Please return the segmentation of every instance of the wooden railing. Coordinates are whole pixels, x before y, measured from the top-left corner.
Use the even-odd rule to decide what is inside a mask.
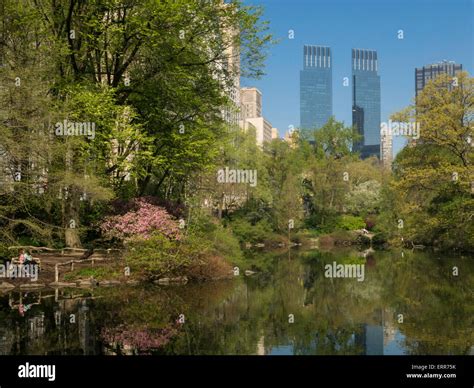
[[[42,252],[42,251],[61,254],[62,257],[67,251],[78,252],[83,253],[89,251],[89,250],[81,248],[68,248],[56,249],[47,247],[27,246],[11,246],[7,249],[12,250],[27,249],[32,252]],[[70,266],[70,271],[74,271],[74,265],[77,263],[82,263],[91,262],[92,266],[94,266],[95,262],[102,261],[111,261],[115,259],[113,258],[91,257],[93,258],[89,258],[78,260],[72,260],[65,262],[55,264],[55,283],[59,283],[59,266]],[[107,249],[94,249],[92,253],[102,253],[109,254],[114,251],[122,252],[120,251],[122,250],[113,248]]]
[[[10,250],[18,249],[16,250],[23,249],[27,249],[33,252],[40,252],[44,251],[54,253],[59,253],[63,256],[66,251],[81,252],[83,253],[89,251],[88,249],[78,248],[69,248],[69,247],[58,249],[50,248],[46,247],[28,246],[11,246],[7,248]],[[93,253],[109,253],[113,251],[121,251],[120,249],[114,248],[103,249],[102,247],[98,249],[93,249]]]
[[[107,258],[89,258],[91,259],[76,260],[72,260],[62,263],[56,263],[55,266],[55,283],[59,283],[59,266],[70,266],[70,271],[74,271],[74,264],[76,263],[80,263],[91,262],[92,266],[94,266],[95,262],[98,261],[112,261],[115,259]]]

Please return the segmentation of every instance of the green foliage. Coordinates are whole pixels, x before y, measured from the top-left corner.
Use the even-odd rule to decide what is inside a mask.
[[[348,230],[359,230],[365,228],[365,222],[362,218],[358,216],[346,215],[343,215],[339,216],[336,223],[336,227],[337,229]]]
[[[188,207],[188,238],[179,244],[156,240],[148,246],[133,246],[140,253],[129,257],[148,273],[153,270],[141,258],[150,257],[160,273],[175,272],[202,259],[203,254],[239,257],[238,242],[262,242],[276,233],[286,235],[291,220],[296,230],[307,226],[319,233],[363,228],[362,217],[377,215],[377,228],[391,241],[410,241],[456,249],[473,249],[472,148],[473,81],[466,72],[458,75],[459,87],[445,88],[450,79],[442,76],[427,85],[414,105],[393,116],[400,120],[416,120],[422,127],[416,146],[403,149],[394,161],[393,178],[388,178],[375,158],[360,161],[350,148],[360,140],[353,129],[331,117],[322,128],[301,128],[287,142],[280,139],[258,146],[253,127],[242,131],[225,120],[222,113],[235,114],[239,107],[234,106],[229,96],[240,70],[243,77],[262,77],[266,48],[274,41],[262,19],[262,9],[235,1],[218,7],[214,2],[175,0],[130,2],[118,8],[115,1],[70,2],[65,0],[40,4],[34,0],[2,1],[0,92],[1,171],[21,172],[20,179],[7,178],[0,192],[0,242],[5,245],[17,243],[20,237],[33,244],[80,246],[99,238],[96,228],[112,198],[130,199],[147,194]],[[258,171],[257,185],[217,183],[216,172],[225,167]],[[56,124],[66,121],[95,123],[95,136],[50,136]],[[218,218],[203,220],[190,208],[204,210]],[[178,252],[188,257],[190,263],[177,259]],[[240,69],[236,67],[235,55],[240,56]],[[396,227],[400,218],[405,228]],[[224,218],[227,228],[218,224]],[[77,227],[68,227],[72,219]]]
[[[474,150],[468,139],[472,134],[472,126],[474,94],[474,81],[465,72],[458,76],[459,87],[447,88],[446,84],[452,80],[448,77],[442,75],[429,84],[417,98],[416,105],[408,108],[394,116],[408,120],[417,120],[420,124],[420,138],[415,146],[405,148],[398,154],[394,164],[394,177],[382,191],[382,213],[380,227],[392,240],[405,241],[428,245],[435,245],[444,249],[474,250],[474,224],[472,220],[474,209],[474,202],[472,198],[472,165]],[[397,228],[399,219],[403,221],[403,228]]]
[[[387,235],[381,232],[382,233],[376,233],[372,238],[372,245],[375,247],[380,248],[384,246],[388,241],[388,239]]]
[[[312,133],[314,141],[314,152],[318,159],[322,159],[330,157],[338,159],[344,156],[349,156],[351,144],[356,140],[356,135],[351,127],[345,127],[344,122],[339,122],[332,116],[322,128],[314,129]],[[305,140],[304,135],[301,139]]]
[[[169,239],[161,235],[154,234],[148,239],[135,238],[128,244],[125,259],[130,268],[133,273],[144,279],[152,279],[164,276],[175,276],[187,274],[191,277],[206,278],[211,278],[215,276],[224,276],[228,275],[225,261],[232,262],[237,262],[243,257],[238,240],[234,237],[229,229],[224,227],[207,216],[197,216],[192,222],[185,233],[179,241]]]
[[[189,235],[198,245],[200,241],[207,246],[210,254],[224,257],[227,260],[232,263],[235,260],[240,260],[242,253],[238,239],[233,234],[231,229],[223,226],[223,225],[210,217],[200,214],[194,221],[190,228]],[[199,246],[195,248],[199,252]]]
[[[284,233],[288,232],[288,226],[289,220],[293,220],[295,229],[300,226],[304,215],[304,210],[302,198],[304,193],[304,189],[303,185],[304,175],[303,169],[304,163],[304,155],[299,148],[291,147],[288,143],[276,140],[272,142],[268,147],[266,151],[268,155],[266,162],[266,166],[269,177],[269,185],[272,195],[271,207],[273,211],[272,216],[272,222],[274,230]]]
[[[369,180],[356,185],[346,196],[346,202],[345,207],[347,211],[356,214],[366,214],[375,213],[379,211],[380,194],[381,184],[375,180]]]
[[[233,232],[241,243],[260,243],[271,237],[273,234],[272,226],[268,221],[262,220],[253,224],[248,221],[244,219],[237,219],[229,223]]]
[[[215,2],[174,0],[129,2],[118,7],[115,1],[70,2],[63,0],[53,3],[47,2],[4,0],[1,7],[0,99],[0,130],[3,170],[21,170],[21,179],[3,187],[0,193],[0,240],[12,245],[20,234],[53,245],[81,246],[81,237],[96,238],[93,229],[104,203],[115,196],[127,199],[148,193],[180,202],[202,190],[200,175],[216,165],[222,139],[226,137],[228,126],[222,116],[222,109],[235,110],[226,92],[234,85],[237,69],[234,65],[237,47],[240,58],[240,71],[247,77],[261,77],[266,46],[273,43],[266,23],[261,21],[262,9],[237,2],[216,7]],[[95,136],[50,136],[56,124],[65,121],[95,123]],[[71,220],[75,220],[76,228],[68,227]]]
[[[0,260],[5,261],[10,259],[10,257],[12,254],[10,250],[8,250],[8,246],[7,246],[4,244],[0,244]]]
[[[347,230],[339,229],[341,230],[336,230],[332,232],[329,236],[333,239],[335,245],[345,245],[345,243],[351,243],[355,241],[355,237],[354,234]]]
[[[92,278],[96,280],[101,280],[114,279],[119,277],[122,275],[117,268],[108,267],[82,268],[72,272],[67,273],[63,276],[65,281],[74,281],[80,278],[85,279]]]
[[[184,245],[184,243],[180,245],[176,242],[169,239],[159,234],[154,234],[148,239],[135,239],[128,244],[125,260],[132,273],[137,274],[143,278],[152,278],[164,275],[173,275],[183,270],[185,266],[190,264],[191,258],[181,253],[186,253],[180,250]]]
[[[305,136],[301,137],[302,151],[306,156],[303,182],[305,210],[307,220],[306,225],[328,233],[337,227],[337,217],[349,210],[357,214],[358,209],[351,205],[356,201],[349,202],[347,197],[355,187],[369,180],[378,180],[380,173],[373,160],[359,161],[357,157],[350,153],[350,144],[356,139],[353,129],[331,118],[323,127],[313,132],[314,144],[308,151],[307,145],[305,151]]]

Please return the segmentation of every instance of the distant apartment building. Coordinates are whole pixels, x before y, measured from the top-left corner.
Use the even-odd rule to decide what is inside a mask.
[[[240,89],[241,119],[244,120],[248,118],[262,117],[262,94],[257,88],[253,87],[251,88],[242,88]]]
[[[278,139],[279,137],[279,130],[276,128],[272,128],[272,139]]]
[[[262,147],[265,142],[271,142],[272,138],[272,125],[269,121],[262,117],[258,117],[254,118],[249,118],[241,121],[241,127],[245,132],[251,128],[255,129],[256,135],[256,144]]]
[[[427,84],[429,82],[437,77],[442,74],[447,74],[453,77],[458,73],[462,71],[462,64],[457,64],[452,61],[448,61],[444,60],[444,61],[434,64],[424,66],[420,68],[415,68],[415,91],[416,97],[422,91]],[[453,86],[448,85],[449,88]]]
[[[237,25],[234,27],[224,29],[221,33],[221,39],[225,42],[224,59],[217,65],[223,70],[226,75],[221,81],[225,93],[231,101],[231,105],[222,109],[222,116],[226,122],[232,125],[238,125],[240,118],[240,77],[241,73],[240,68],[240,49],[239,45],[233,43],[235,38],[240,32]],[[221,1],[220,6],[232,8],[234,5]]]
[[[259,146],[263,146],[264,142],[270,142],[273,137],[273,127],[271,123],[263,117],[262,110],[262,94],[259,89],[252,87],[247,88],[242,88],[240,91],[240,118],[239,125],[245,132],[250,128],[254,128],[256,135],[256,141]]]
[[[380,157],[383,167],[387,169],[391,170],[392,163],[393,157],[393,140],[392,135],[391,133],[387,131],[386,133],[382,133],[381,136],[380,153]]]
[[[239,109],[240,105],[240,51],[238,47],[232,47],[227,51],[229,51],[228,58],[229,61],[227,65],[232,78],[231,86],[228,88],[227,92],[232,102],[232,108],[225,110],[225,118],[227,122],[237,125],[240,119]]]
[[[331,48],[324,46],[305,45],[303,51],[303,70],[300,71],[300,123],[301,129],[308,129],[321,128],[328,120],[332,115],[332,65]]]
[[[354,142],[353,147],[354,151],[360,152],[362,158],[366,158],[372,156],[376,156],[380,158],[380,153],[381,137],[380,133],[381,113],[381,102],[380,77],[378,74],[378,59],[376,50],[352,49],[352,123],[355,130],[360,136],[360,140]]]

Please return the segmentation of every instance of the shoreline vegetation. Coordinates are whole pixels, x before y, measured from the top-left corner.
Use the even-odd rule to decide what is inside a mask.
[[[249,248],[276,249],[312,245],[321,249],[352,245],[377,248],[406,247],[413,249],[428,247],[450,252],[474,252],[474,200],[473,155],[474,79],[466,72],[458,73],[455,86],[447,74],[430,81],[410,106],[392,115],[392,121],[417,124],[418,132],[387,168],[375,157],[362,160],[352,146],[361,140],[356,130],[331,117],[322,128],[295,128],[288,137],[257,144],[255,129],[241,130],[233,118],[239,109],[226,91],[233,88],[239,76],[255,80],[264,75],[264,62],[269,48],[275,43],[260,7],[247,6],[238,1],[217,8],[210,2],[134,2],[118,12],[112,4],[71,2],[69,12],[59,12],[53,7],[39,10],[34,1],[27,1],[19,8],[16,0],[4,0],[1,9],[6,16],[1,26],[0,109],[1,184],[0,189],[0,258],[4,263],[16,255],[10,246],[45,246],[54,249],[85,248],[93,255],[93,249],[120,249],[109,266],[78,264],[65,275],[67,282],[90,283],[120,279],[135,282],[181,283],[233,277],[237,266],[241,274],[256,272],[251,259],[244,257]],[[41,257],[40,281],[55,280],[55,267],[64,257]],[[94,133],[55,131],[51,123],[90,129]],[[230,47],[239,47],[240,61],[238,68],[233,65]]]
[[[338,230],[330,233],[318,234],[310,230],[301,230],[289,236],[275,234],[267,235],[260,241],[236,243],[232,257],[216,254],[200,258],[197,264],[191,260],[181,260],[181,267],[171,265],[161,270],[153,263],[145,268],[141,263],[138,271],[131,271],[136,265],[131,265],[127,258],[136,258],[136,241],[122,250],[116,249],[111,254],[109,249],[89,250],[89,260],[95,260],[95,264],[88,265],[83,258],[84,254],[79,257],[64,255],[58,256],[52,251],[46,257],[38,255],[46,265],[42,272],[42,281],[33,282],[29,279],[1,279],[0,284],[0,293],[17,288],[24,290],[35,290],[51,288],[85,288],[111,286],[131,286],[147,283],[152,283],[162,286],[185,285],[189,282],[213,281],[228,280],[240,275],[251,276],[260,272],[248,258],[248,252],[257,255],[272,252],[276,254],[286,253],[290,249],[329,252],[347,248],[356,249],[363,258],[378,250],[390,250],[394,248],[437,250],[433,247],[418,246],[406,244],[390,245],[387,241],[376,237],[377,235],[361,228],[361,230]],[[57,263],[59,257],[67,267],[61,274],[59,281],[54,281],[54,264],[48,266],[48,263]],[[153,239],[148,243],[152,249],[156,249],[158,243]],[[76,263],[75,270],[68,265],[72,262]]]

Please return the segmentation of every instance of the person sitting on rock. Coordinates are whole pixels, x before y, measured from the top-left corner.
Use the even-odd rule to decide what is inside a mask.
[[[24,255],[24,260],[25,264],[33,262],[33,258],[28,250]]]
[[[24,255],[24,264],[30,264],[34,265],[39,264],[36,259],[32,256],[30,251],[27,251]]]

